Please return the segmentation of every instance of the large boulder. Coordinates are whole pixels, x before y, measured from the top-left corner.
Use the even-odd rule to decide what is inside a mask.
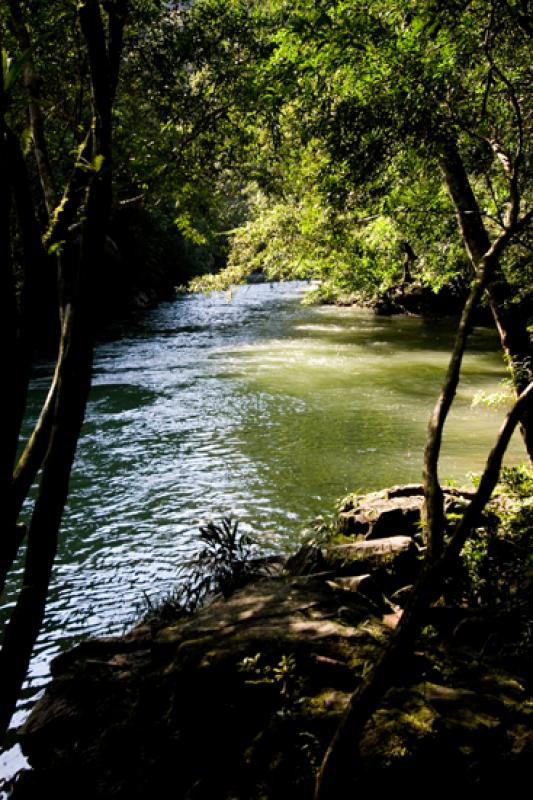
[[[419,531],[423,498],[423,491],[420,485],[412,484],[379,491],[363,495],[352,495],[346,500],[339,513],[338,520],[338,532],[344,535],[361,536],[368,538],[380,538],[394,536],[414,536]]]
[[[363,536],[367,539],[376,539],[397,536],[415,536],[421,533],[424,497],[422,484],[406,484],[363,495],[351,495],[345,501],[339,512],[337,525],[339,533],[346,536]],[[471,495],[469,492],[452,488],[444,488],[446,514],[460,514]]]

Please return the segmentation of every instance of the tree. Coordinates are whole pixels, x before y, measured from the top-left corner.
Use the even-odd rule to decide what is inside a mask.
[[[279,130],[289,144],[279,149],[285,185],[271,206],[302,208],[302,195],[313,193],[315,207],[331,217],[328,250],[335,256],[335,215],[358,230],[350,241],[371,242],[375,218],[383,218],[399,241],[408,241],[416,253],[438,249],[441,275],[450,276],[448,256],[456,258],[455,271],[468,283],[475,275],[480,259],[504,232],[524,220],[512,236],[507,237],[487,280],[486,293],[517,393],[522,392],[533,376],[533,351],[528,325],[531,303],[531,268],[526,266],[531,246],[531,210],[532,128],[531,32],[523,2],[492,0],[399,3],[394,0],[298,2],[279,2],[269,5],[283,22],[281,29],[271,35],[272,50],[266,61],[256,63],[255,85],[278,98]],[[294,168],[294,149],[304,153],[302,164],[314,160],[314,175],[302,190],[301,176]],[[521,425],[527,451],[533,459],[533,424],[528,411]],[[352,260],[356,273],[369,269],[364,245]],[[375,275],[386,261],[386,248],[381,249],[369,268]],[[288,243],[297,257],[302,238],[299,234]],[[424,277],[432,283],[441,280],[434,267]],[[323,272],[308,264],[307,272],[323,278]],[[268,244],[258,262],[268,263]],[[461,243],[466,257],[457,258],[457,244]],[[257,230],[266,215],[259,209]],[[455,232],[449,227],[455,215]]]
[[[111,204],[112,178],[112,109],[116,93],[128,3],[124,0],[101,3],[96,0],[80,0],[75,18],[64,9],[57,14],[63,22],[79,24],[87,66],[84,86],[89,86],[91,99],[87,104],[86,131],[76,151],[76,159],[57,206],[44,116],[40,103],[39,80],[34,55],[36,44],[29,39],[26,9],[16,0],[9,0],[9,14],[0,18],[3,54],[0,87],[0,168],[3,194],[0,215],[2,250],[2,342],[11,402],[0,423],[2,459],[0,481],[1,536],[0,541],[0,580],[2,587],[24,542],[24,573],[17,600],[3,633],[0,654],[0,733],[5,736],[43,618],[64,504],[91,380],[94,288],[94,266],[102,258]],[[39,301],[35,291],[40,269],[52,259],[56,264],[60,326],[59,350],[53,380],[34,431],[18,459],[17,455],[29,376],[31,318]],[[45,201],[37,196],[16,129],[24,101],[28,107],[36,170]],[[18,523],[22,504],[40,469],[38,489],[28,528]],[[22,267],[17,269],[14,244],[20,240],[22,245]],[[38,224],[42,204],[46,210],[44,231]],[[16,55],[8,56],[8,25],[14,35],[9,43]],[[75,35],[67,23],[66,35]],[[23,93],[17,80],[22,75]]]

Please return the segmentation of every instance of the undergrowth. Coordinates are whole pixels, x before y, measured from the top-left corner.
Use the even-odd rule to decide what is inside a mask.
[[[167,622],[193,612],[202,606],[208,597],[220,595],[227,599],[234,591],[241,588],[260,572],[264,573],[268,572],[268,564],[260,559],[260,547],[250,534],[239,532],[239,521],[229,516],[217,521],[210,521],[199,528],[199,538],[201,547],[193,557],[179,566],[178,573],[179,587],[155,602],[145,597],[148,610],[144,617],[147,622]]]
[[[466,543],[462,552],[462,573],[460,583],[463,604],[475,609],[493,614],[496,628],[496,621],[505,619],[505,624],[496,638],[500,640],[503,649],[507,648],[516,652],[533,651],[533,605],[532,601],[533,579],[533,471],[526,466],[504,468],[497,488],[483,523]]]

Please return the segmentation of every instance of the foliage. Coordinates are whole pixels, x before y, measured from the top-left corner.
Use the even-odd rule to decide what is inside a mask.
[[[217,521],[211,520],[199,527],[199,538],[202,546],[192,559],[181,563],[178,570],[182,585],[155,602],[146,596],[145,600],[148,611],[143,614],[143,620],[159,624],[174,620],[199,608],[207,598],[220,593],[225,599],[259,574],[268,574],[268,565],[258,563],[260,548],[251,535],[239,532],[239,521],[229,516]]]
[[[441,149],[447,140],[457,142],[490,235],[501,230],[509,188],[502,162],[516,152],[518,136],[526,149],[530,118],[530,42],[524,28],[515,22],[520,18],[519,4],[494,4],[480,0],[466,5],[458,16],[455,3],[399,3],[389,0],[308,3],[281,1],[265,4],[262,15],[243,12],[243,3],[235,5],[246,19],[245,37],[254,26],[262,48],[253,48],[234,27],[235,49],[246,46],[245,67],[229,94],[231,108],[243,108],[254,89],[257,113],[252,132],[247,119],[234,118],[236,137],[244,137],[251,169],[240,168],[249,205],[247,218],[230,233],[228,270],[218,277],[195,284],[195,288],[222,288],[261,268],[270,279],[313,278],[324,282],[324,295],[361,293],[372,297],[400,276],[400,242],[408,241],[416,254],[415,279],[437,289],[457,276],[470,279],[471,269],[440,172]],[[520,267],[527,269],[527,236],[502,260],[510,280],[515,280],[517,294],[528,284],[520,278]],[[201,74],[212,95],[223,79],[219,54]],[[519,182],[524,197],[528,196],[531,158],[523,152]],[[199,21],[211,20],[216,3],[200,0],[195,6]],[[250,184],[256,167],[258,179]]]
[[[512,399],[513,386],[511,379],[503,379],[500,383],[500,389],[495,392],[487,393],[482,390],[476,392],[472,400],[472,407],[483,405],[489,407],[498,407],[508,405]]]
[[[501,473],[500,482],[504,490],[517,497],[524,500],[530,500],[533,496],[533,472],[531,467],[523,464],[518,466],[510,467],[504,467]]]
[[[187,614],[182,602],[182,591],[175,590],[154,601],[146,594],[144,598],[144,602],[140,616],[143,623],[151,624],[157,626],[173,623],[181,617]]]
[[[530,467],[524,465],[517,467],[507,467],[502,470],[500,485],[491,506],[491,515],[483,527],[479,528],[463,548],[462,559],[466,570],[468,602],[476,607],[481,605],[488,609],[517,609],[527,598],[533,577],[533,473]]]
[[[276,687],[285,704],[293,704],[302,688],[302,679],[298,674],[296,658],[293,654],[283,654],[277,663],[269,664],[261,653],[257,653],[253,656],[245,657],[238,665],[240,671],[245,674],[247,683],[256,684],[268,684]]]
[[[183,577],[184,583],[182,606],[188,609],[198,607],[210,595],[220,592],[226,599],[236,590],[246,584],[257,571],[257,557],[260,550],[249,534],[239,532],[239,521],[225,516],[220,522],[210,521],[199,529],[202,547],[193,560],[181,566],[179,570]]]
[[[456,138],[490,231],[499,230],[507,199],[502,154],[515,152],[517,135],[513,93],[522,112],[524,149],[521,191],[527,197],[531,164],[528,147],[530,87],[529,44],[520,3],[498,4],[477,0],[457,13],[457,3],[343,0],[249,2],[245,0],[198,0],[194,3],[133,3],[125,47],[124,66],[114,111],[117,194],[121,201],[140,196],[147,210],[174,224],[184,242],[184,255],[195,273],[217,273],[226,265],[224,273],[193,284],[195,288],[226,288],[260,267],[271,279],[312,278],[323,282],[322,296],[376,295],[401,276],[400,242],[408,241],[416,255],[415,280],[437,289],[458,275],[469,277],[470,269],[439,169],[439,148],[446,136]],[[36,62],[43,74],[42,97],[56,178],[61,181],[69,168],[69,153],[80,144],[90,112],[90,97],[78,88],[87,73],[70,4],[65,2],[38,7],[32,15]],[[531,268],[526,234],[503,261],[517,295],[525,295]],[[24,103],[17,85],[11,108],[22,131],[26,128]],[[495,136],[502,150],[490,148]]]

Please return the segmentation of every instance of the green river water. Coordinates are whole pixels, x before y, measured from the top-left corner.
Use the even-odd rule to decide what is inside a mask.
[[[288,551],[317,515],[330,513],[336,499],[352,490],[366,491],[402,482],[419,481],[426,423],[443,377],[453,335],[453,323],[408,317],[377,317],[370,312],[348,308],[301,306],[303,284],[242,286],[233,295],[189,296],[159,306],[112,340],[97,345],[94,384],[77,459],[45,625],[37,647],[15,725],[21,721],[47,681],[50,658],[86,635],[122,632],[138,612],[147,596],[154,600],[176,587],[178,565],[195,551],[199,519],[231,514],[240,518],[242,530],[253,530],[271,551]],[[457,398],[445,436],[441,475],[462,483],[482,467],[503,415],[503,410],[471,406],[477,391],[495,392],[505,371],[494,331],[475,329]],[[30,399],[36,409],[48,383],[50,366],[43,365],[33,381]],[[0,778],[21,764],[15,748],[0,758]],[[521,442],[515,436],[507,460],[515,463],[525,457]]]

